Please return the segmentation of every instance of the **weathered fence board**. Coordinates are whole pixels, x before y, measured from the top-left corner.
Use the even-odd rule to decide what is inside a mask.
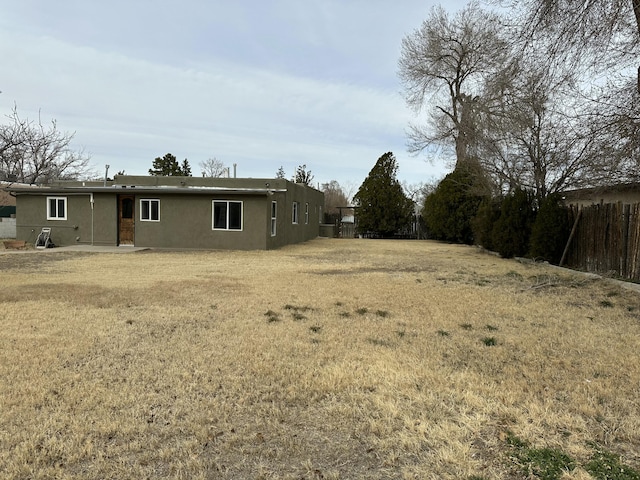
[[[587,271],[636,281],[640,281],[640,204],[632,204],[613,203],[594,205],[582,208],[575,235],[571,242],[568,251],[566,264],[573,268]],[[578,207],[572,206],[570,210],[571,222],[575,221],[578,214]]]

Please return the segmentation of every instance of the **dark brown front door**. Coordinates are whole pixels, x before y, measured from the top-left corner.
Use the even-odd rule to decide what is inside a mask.
[[[118,245],[134,245],[135,203],[133,195],[118,195]]]

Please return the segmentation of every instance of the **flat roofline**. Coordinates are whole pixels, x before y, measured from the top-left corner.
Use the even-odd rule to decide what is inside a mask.
[[[240,195],[268,195],[279,192],[286,192],[286,189],[257,188],[202,187],[204,186],[150,186],[146,185],[142,186],[130,185],[114,185],[110,186],[88,186],[84,187],[80,186],[31,186],[5,187],[4,190],[19,194],[62,194],[67,193],[72,194],[110,193],[117,194],[129,193],[162,194],[192,194],[196,195],[211,194]]]

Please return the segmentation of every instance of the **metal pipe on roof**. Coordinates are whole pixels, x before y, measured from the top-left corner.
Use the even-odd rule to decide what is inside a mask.
[[[94,195],[92,191],[90,194],[91,214],[91,245],[94,245]]]

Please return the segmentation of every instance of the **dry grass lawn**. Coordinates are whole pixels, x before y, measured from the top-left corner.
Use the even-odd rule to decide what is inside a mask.
[[[206,479],[495,479],[546,478],[515,453],[514,437],[538,451],[561,451],[575,461],[558,479],[591,479],[586,467],[596,448],[611,453],[629,468],[640,469],[640,294],[599,280],[543,266],[501,259],[469,247],[424,242],[322,239],[268,252],[142,252],[120,255],[36,251],[0,257],[0,479],[148,479],[165,478]]]

